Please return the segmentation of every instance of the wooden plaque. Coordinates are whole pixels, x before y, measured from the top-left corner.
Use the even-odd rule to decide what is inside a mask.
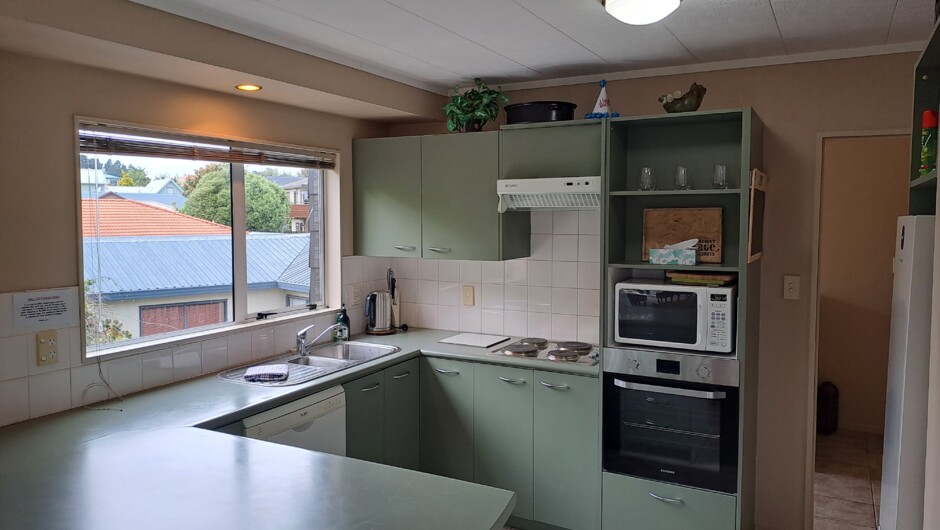
[[[693,238],[699,239],[697,263],[722,263],[722,210],[719,206],[712,208],[676,208],[644,209],[642,260],[649,261],[649,248],[659,248]]]

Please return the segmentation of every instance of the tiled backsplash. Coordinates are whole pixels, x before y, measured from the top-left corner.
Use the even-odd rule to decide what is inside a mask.
[[[598,211],[532,212],[531,257],[523,259],[497,262],[351,256],[343,259],[343,299],[347,304],[353,329],[359,333],[364,329],[362,302],[354,306],[350,303],[352,285],[358,284],[363,299],[368,291],[386,289],[385,275],[389,266],[394,270],[401,299],[401,321],[412,326],[468,332],[545,337],[556,340],[580,340],[597,344],[599,335],[600,281],[600,224]],[[474,306],[465,306],[462,302],[462,287],[467,285],[474,287]]]

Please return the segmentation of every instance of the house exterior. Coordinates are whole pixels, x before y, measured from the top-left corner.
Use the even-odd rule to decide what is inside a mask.
[[[103,193],[107,192],[108,186],[116,186],[119,177],[105,173],[102,169],[86,168],[80,168],[80,184],[81,196],[83,199],[96,197]]]
[[[136,201],[156,203],[171,207],[176,210],[181,210],[187,201],[182,188],[173,179],[157,179],[151,181],[145,186],[124,186],[110,185],[106,186],[105,195],[112,195]]]

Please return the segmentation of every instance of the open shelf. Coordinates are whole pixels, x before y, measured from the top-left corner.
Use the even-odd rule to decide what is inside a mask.
[[[652,264],[645,262],[621,262],[617,263],[609,263],[609,267],[615,268],[628,269],[663,270],[689,271],[706,272],[736,272],[740,269],[736,266],[731,266],[723,264],[713,264],[705,263],[692,266],[684,265],[664,265]]]
[[[642,191],[614,191],[610,192],[611,197],[628,196],[680,196],[703,195],[735,195],[740,194],[742,190],[736,188],[732,189],[702,189],[680,190],[664,190]]]
[[[911,181],[910,186],[911,189],[936,189],[937,185],[937,171],[935,168],[934,170]]]

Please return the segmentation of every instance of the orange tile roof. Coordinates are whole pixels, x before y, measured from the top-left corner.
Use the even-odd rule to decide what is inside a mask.
[[[309,205],[299,204],[301,205],[290,205],[290,217],[293,219],[306,219],[308,215],[309,211]]]
[[[82,236],[147,236],[232,234],[230,227],[190,216],[164,208],[130,200],[115,197],[101,200],[82,199]],[[99,224],[96,229],[96,217]]]

